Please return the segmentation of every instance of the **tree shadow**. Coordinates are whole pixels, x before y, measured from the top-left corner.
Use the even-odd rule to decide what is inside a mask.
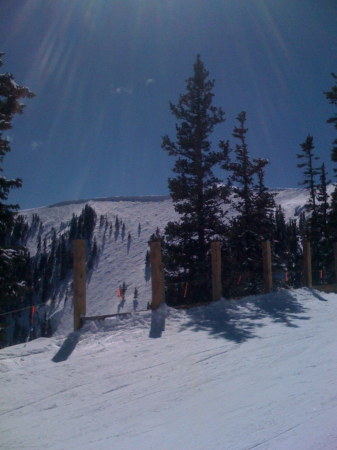
[[[52,361],[56,363],[64,361],[66,361],[74,350],[79,340],[80,336],[80,332],[76,331],[78,332],[73,332],[69,334],[58,351],[52,359]]]
[[[131,238],[129,239],[128,237],[127,244],[127,254],[129,254],[131,246]]]
[[[189,328],[195,331],[208,331],[210,335],[232,341],[236,343],[241,343],[253,338],[259,337],[256,333],[257,329],[264,326],[262,319],[269,318],[274,322],[281,323],[286,326],[295,328],[299,326],[297,321],[302,320],[308,320],[311,318],[304,315],[307,309],[302,305],[290,291],[281,291],[281,292],[258,296],[251,297],[244,300],[225,300],[214,303],[208,306],[192,308],[186,311],[187,316],[189,320],[182,325],[182,330]]]

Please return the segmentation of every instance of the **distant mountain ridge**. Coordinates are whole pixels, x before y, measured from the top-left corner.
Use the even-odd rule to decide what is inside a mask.
[[[117,202],[121,201],[136,202],[156,202],[170,199],[170,196],[166,195],[159,196],[155,195],[151,196],[152,195],[145,195],[143,196],[121,196],[103,197],[88,199],[81,199],[77,200],[69,201],[58,202],[49,206],[49,207],[64,206],[71,204],[78,204],[87,203],[91,201],[103,201],[101,202],[108,201]]]
[[[41,206],[30,208],[26,208],[20,211],[24,215],[26,211],[37,210],[44,208],[48,208],[64,206],[75,204],[84,204],[90,202],[119,202],[123,201],[128,202],[159,202],[171,199],[170,195],[157,195],[145,195],[123,196],[96,197],[73,200],[67,200],[58,202],[48,205]],[[270,189],[270,193],[271,192],[277,195],[293,192],[294,194],[298,193],[302,193],[306,191],[300,187],[298,188],[280,188]]]

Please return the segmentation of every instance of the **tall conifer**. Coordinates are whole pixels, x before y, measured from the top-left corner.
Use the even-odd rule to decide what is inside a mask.
[[[179,221],[168,223],[165,232],[167,267],[171,274],[175,274],[178,280],[183,272],[186,280],[190,281],[189,292],[192,296],[193,286],[198,280],[203,285],[196,288],[195,294],[199,297],[207,291],[205,276],[207,261],[207,254],[210,242],[223,231],[223,216],[222,203],[227,200],[228,190],[213,173],[214,167],[222,161],[224,154],[220,149],[213,150],[210,138],[215,126],[224,122],[224,111],[219,107],[213,106],[213,93],[214,81],[209,79],[209,75],[199,55],[193,67],[193,75],[186,80],[186,92],[180,96],[177,105],[170,104],[171,111],[177,120],[175,142],[167,136],[163,137],[162,147],[171,156],[176,158],[173,172],[177,175],[169,180],[169,188],[176,212],[179,214]]]
[[[8,179],[2,175],[3,170],[2,166],[5,155],[11,150],[9,139],[2,133],[12,128],[12,122],[16,114],[22,113],[24,106],[20,101],[23,98],[28,98],[33,96],[29,89],[21,86],[16,83],[12,74],[8,73],[4,73],[0,75],[0,185],[0,309],[6,309],[9,303],[16,302],[24,289],[25,285],[23,278],[24,268],[27,264],[28,255],[26,249],[10,246],[10,235],[16,219],[16,213],[19,207],[17,204],[8,203],[9,194],[12,189],[21,187],[22,183],[21,179]],[[0,53],[0,68],[2,65],[2,59],[3,53]]]
[[[236,266],[247,271],[254,272],[261,272],[261,242],[271,238],[273,226],[273,210],[275,206],[273,195],[269,192],[264,183],[264,169],[268,162],[265,158],[253,159],[250,156],[247,141],[246,114],[243,110],[237,117],[237,124],[234,129],[233,136],[236,140],[236,144],[233,152],[234,158],[224,167],[230,169],[233,186],[234,201],[233,206],[237,213],[236,217],[231,221],[230,244],[232,248],[233,258]]]
[[[331,90],[324,93],[326,97],[330,104],[337,106],[337,75],[334,73],[332,73],[332,77],[333,77],[335,81],[333,86],[332,86]],[[337,138],[332,142],[331,157],[332,161],[337,162]],[[337,130],[337,114],[335,113],[332,117],[327,120],[327,123],[332,123],[335,129]],[[333,169],[335,170],[337,176],[337,169]]]

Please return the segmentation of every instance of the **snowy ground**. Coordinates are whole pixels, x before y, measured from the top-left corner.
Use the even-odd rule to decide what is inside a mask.
[[[0,447],[4,449],[212,449],[325,449],[337,449],[337,363],[336,356],[337,294],[320,294],[307,288],[248,298],[238,301],[221,301],[209,306],[183,311],[167,310],[166,330],[156,339],[149,337],[152,317],[150,312],[140,313],[124,319],[108,319],[104,325],[89,322],[80,333],[41,339],[0,350],[0,381],[2,388],[0,410]]]

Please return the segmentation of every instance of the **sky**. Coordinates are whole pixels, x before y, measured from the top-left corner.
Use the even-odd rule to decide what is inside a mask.
[[[29,99],[23,115],[14,119],[13,128],[6,134],[11,141],[12,152],[6,156],[4,167],[6,177],[19,177],[23,179],[23,188],[12,192],[10,199],[20,204],[22,209],[52,204],[61,201],[113,196],[168,195],[167,179],[172,175],[173,160],[161,147],[162,136],[167,134],[174,139],[176,122],[169,109],[169,102],[175,103],[185,90],[185,81],[192,73],[196,54],[200,55],[215,82],[214,105],[222,107],[226,114],[226,123],[217,126],[212,138],[215,147],[220,139],[230,140],[236,117],[240,111],[247,111],[248,143],[251,156],[268,158],[270,163],[266,170],[266,184],[270,187],[297,187],[302,177],[295,158],[308,134],[313,135],[316,153],[332,173],[330,150],[336,132],[326,121],[335,112],[322,93],[333,86],[332,72],[337,72],[337,9],[335,0],[207,0],[0,0],[0,51],[4,52],[2,72],[12,72],[17,82],[29,87],[37,96]]]

